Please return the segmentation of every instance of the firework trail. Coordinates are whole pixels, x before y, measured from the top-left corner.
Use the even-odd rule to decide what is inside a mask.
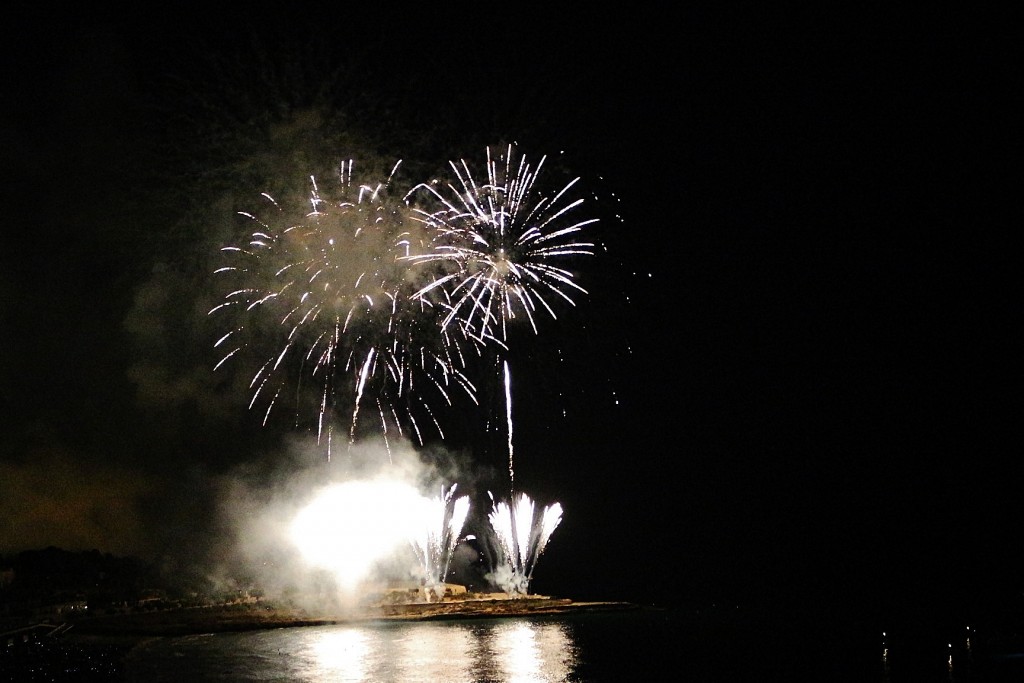
[[[491,495],[493,507],[489,519],[497,543],[496,564],[491,575],[496,584],[513,597],[528,595],[534,569],[540,556],[544,551],[553,532],[561,521],[563,509],[560,503],[553,503],[537,513],[535,503],[523,492],[513,498],[512,503],[496,502]]]
[[[262,359],[250,382],[250,410],[261,401],[265,404],[264,425],[289,382],[289,376],[297,365],[296,420],[303,404],[301,385],[304,380],[316,387],[315,415],[318,440],[326,436],[330,457],[331,415],[337,406],[350,406],[349,443],[354,440],[362,406],[373,406],[386,441],[389,423],[401,433],[403,421],[409,424],[422,445],[424,436],[415,416],[422,413],[444,437],[427,393],[451,405],[451,391],[461,390],[475,400],[475,388],[464,373],[463,336],[460,327],[439,325],[437,320],[448,308],[438,308],[430,297],[416,295],[421,288],[413,281],[407,257],[422,248],[415,243],[418,223],[407,220],[408,206],[387,194],[397,163],[385,183],[354,183],[351,160],[339,170],[341,200],[324,199],[314,177],[308,203],[303,211],[286,208],[264,193],[272,219],[243,211],[239,213],[257,225],[246,246],[229,246],[222,249],[228,264],[215,271],[233,281],[233,288],[209,314],[232,315],[232,329],[214,344],[226,349],[215,370],[247,348]],[[299,213],[300,219],[292,223],[287,216]]]
[[[557,191],[548,192],[538,181],[546,156],[534,167],[511,145],[495,158],[487,147],[484,176],[477,180],[465,160],[448,162],[456,177],[446,185],[447,193],[425,182],[414,187],[405,198],[417,198],[412,218],[424,226],[430,241],[428,251],[401,257],[413,263],[434,268],[428,283],[412,295],[447,309],[441,323],[443,329],[453,326],[485,344],[493,344],[501,353],[508,349],[508,326],[518,318],[527,320],[534,333],[538,333],[537,316],[540,310],[557,319],[555,303],[560,302],[576,305],[572,296],[586,293],[567,266],[578,257],[595,255],[595,243],[580,239],[580,233],[598,219],[575,218],[583,199],[572,199],[571,191],[579,180],[578,176]],[[512,449],[511,374],[507,360],[501,364],[505,390],[510,484],[514,495],[514,471]]]
[[[466,520],[470,505],[468,496],[453,497],[457,484],[453,484],[447,492],[443,490],[439,497],[425,501],[420,520],[421,526],[410,541],[418,559],[428,595],[438,600],[442,599],[444,592],[444,584],[449,570],[451,559]]]
[[[506,360],[503,364],[503,376],[504,380],[507,435],[507,446],[510,481],[510,489],[514,495],[513,441],[512,399],[511,394],[511,372]]]

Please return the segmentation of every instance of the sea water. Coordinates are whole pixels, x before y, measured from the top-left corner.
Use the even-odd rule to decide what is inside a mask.
[[[490,681],[611,681],[648,673],[648,680],[656,680],[678,653],[665,647],[674,630],[670,610],[640,609],[631,612],[433,621],[382,621],[163,638],[144,643],[133,650],[125,663],[125,680],[144,683],[191,681],[397,682]]]
[[[125,680],[134,683],[194,681],[368,682],[564,682],[639,681],[876,681],[884,683],[923,680],[961,682],[1017,679],[1024,671],[1012,658],[976,657],[965,643],[929,643],[925,646],[848,624],[844,627],[821,623],[783,624],[739,617],[709,619],[666,609],[642,608],[634,610],[597,613],[427,621],[382,621],[163,638],[141,644],[130,653],[125,664]]]

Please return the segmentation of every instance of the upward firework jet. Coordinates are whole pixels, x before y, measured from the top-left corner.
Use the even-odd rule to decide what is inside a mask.
[[[492,572],[492,580],[508,594],[515,597],[528,595],[533,572],[540,555],[544,552],[552,533],[562,520],[562,507],[560,503],[553,503],[537,513],[534,502],[525,493],[521,493],[510,503],[502,502],[494,503],[489,519],[497,545],[496,565]]]
[[[447,492],[443,491],[439,497],[425,501],[419,522],[421,526],[411,540],[412,545],[419,561],[426,590],[433,599],[440,600],[444,594],[444,585],[449,569],[452,555],[459,540],[469,509],[469,500],[467,496],[453,497],[457,485],[453,484]]]
[[[211,314],[233,314],[231,330],[215,343],[226,350],[217,368],[250,346],[261,359],[252,377],[250,409],[263,401],[265,423],[288,384],[289,375],[297,368],[298,381],[315,387],[313,406],[303,406],[308,398],[296,387],[296,420],[303,407],[314,407],[318,440],[326,435],[330,452],[331,412],[344,405],[350,412],[349,440],[354,441],[362,407],[373,409],[386,440],[389,424],[401,433],[403,423],[410,425],[421,444],[424,438],[416,414],[424,415],[444,436],[431,404],[437,398],[450,405],[452,390],[461,390],[474,399],[475,389],[463,371],[462,329],[438,325],[437,318],[446,311],[418,292],[407,258],[417,249],[418,223],[407,220],[408,206],[388,196],[389,182],[353,183],[351,161],[340,171],[339,200],[323,198],[314,177],[308,204],[302,212],[291,211],[264,193],[270,216],[241,213],[256,225],[246,245],[223,248],[228,264],[216,271],[233,280],[233,287]]]
[[[527,320],[534,333],[538,333],[537,316],[541,310],[556,319],[555,302],[574,304],[573,296],[586,293],[567,266],[578,257],[594,255],[595,244],[580,238],[580,233],[598,219],[576,218],[583,199],[571,197],[578,177],[556,191],[548,191],[538,182],[546,157],[542,157],[535,168],[511,146],[494,158],[489,147],[483,177],[476,178],[465,160],[450,163],[456,179],[440,191],[430,184],[419,184],[406,197],[415,196],[424,208],[414,209],[414,218],[426,228],[430,248],[424,253],[413,253],[403,258],[417,264],[433,266],[433,278],[413,295],[416,299],[438,300],[437,293],[442,290],[447,313],[441,322],[442,327],[456,326],[484,344],[496,344],[500,353],[508,348],[508,325],[518,318]],[[505,386],[507,437],[511,488],[514,494],[511,405],[511,374],[507,360],[499,365]]]

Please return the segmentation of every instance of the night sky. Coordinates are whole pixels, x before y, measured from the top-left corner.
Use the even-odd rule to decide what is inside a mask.
[[[558,11],[502,6],[484,12],[297,9],[179,14],[163,7],[125,15],[72,9],[17,11],[4,22],[0,120],[5,226],[0,258],[0,553],[50,546],[148,556],[169,564],[218,544],[217,500],[241,471],[281,470],[309,435],[276,423],[265,428],[214,366],[210,275],[234,211],[256,201],[266,182],[303,183],[311,156],[363,149],[403,161],[409,173],[441,171],[449,159],[481,160],[485,147],[515,142],[533,159],[545,154],[583,178],[600,221],[595,232],[608,251],[580,265],[579,280],[591,293],[518,342],[515,361],[516,484],[540,501],[562,501],[566,514],[534,576],[537,592],[575,597],[776,608],[797,605],[888,611],[965,610],[1014,599],[1023,591],[1024,462],[1021,458],[1017,262],[1010,236],[1019,229],[1018,180],[1004,169],[1020,149],[1019,126],[1010,113],[1022,96],[1018,49],[1003,17],[905,13],[812,13]],[[446,414],[453,454],[480,480],[505,472],[502,454],[472,438],[469,413]]]

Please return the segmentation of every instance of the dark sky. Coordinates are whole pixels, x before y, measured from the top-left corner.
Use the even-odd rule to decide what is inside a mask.
[[[216,359],[205,317],[218,227],[196,228],[265,188],[246,185],[288,157],[257,136],[315,103],[335,115],[323,146],[354,138],[381,152],[438,166],[508,140],[559,158],[596,192],[606,253],[581,270],[591,295],[521,346],[516,373],[517,482],[539,498],[562,501],[567,513],[536,576],[538,590],[579,596],[655,600],[667,590],[682,601],[760,604],[852,600],[881,611],[902,603],[970,605],[1021,593],[1024,562],[1018,532],[1024,519],[1019,423],[1019,300],[1011,295],[1017,257],[1009,238],[1019,227],[1015,182],[1003,165],[1020,150],[1012,109],[1021,102],[1019,56],[1002,17],[952,14],[760,13],[720,10],[670,14],[542,10],[346,12],[289,8],[286,12],[117,14],[31,9],[5,24],[0,132],[6,229],[0,256],[0,399],[4,416],[0,447],[0,552],[51,544],[159,554],[192,542],[219,480],[247,464],[268,462],[292,434],[263,428],[209,371]],[[469,454],[477,469],[503,471],[495,452]],[[309,174],[286,166],[295,183]]]

